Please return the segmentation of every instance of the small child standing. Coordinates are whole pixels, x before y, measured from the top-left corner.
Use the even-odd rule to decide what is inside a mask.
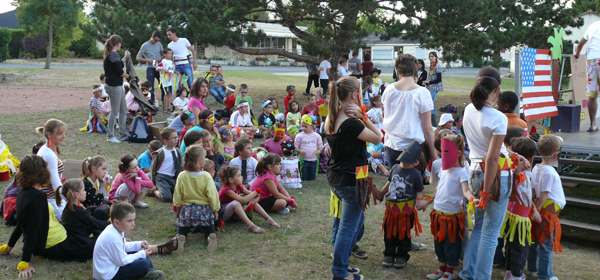
[[[324,94],[323,97],[324,101],[322,105],[321,103],[319,106],[319,116],[321,120],[321,123],[324,123],[326,118],[327,118],[329,111],[329,105],[330,99],[329,94]],[[323,131],[322,128],[321,131]]]
[[[152,181],[158,189],[158,198],[164,202],[172,202],[176,179],[181,169],[182,155],[180,150],[176,148],[178,141],[177,131],[172,128],[169,127],[162,129],[161,134],[165,146],[153,154],[152,166],[151,168],[152,176]]]
[[[383,105],[381,101],[381,97],[382,96],[378,95],[372,98],[371,102],[371,106],[367,114],[371,121],[379,130],[383,130]]]
[[[218,103],[223,103],[223,101],[226,97],[226,94],[223,89],[225,82],[222,76],[218,74],[217,66],[216,65],[212,65],[211,67],[210,65],[210,72],[207,77],[210,85],[210,93],[214,96]]]
[[[181,113],[185,110],[186,110],[189,102],[189,99],[187,98],[188,94],[188,92],[186,88],[182,86],[177,89],[176,96],[172,103],[176,112]]]
[[[266,212],[271,212],[275,211],[280,214],[288,214],[291,210],[295,210],[298,206],[294,197],[291,197],[282,185],[278,182],[277,175],[280,174],[281,168],[281,159],[277,154],[269,153],[260,159],[256,168],[257,177],[252,184],[250,191],[254,191],[259,189],[260,198],[259,203]]]
[[[387,183],[378,195],[381,200],[385,194],[386,204],[386,208],[382,226],[384,233],[384,241],[385,245],[384,256],[382,263],[383,267],[388,267],[403,268],[407,263],[410,258],[409,252],[411,249],[411,239],[410,230],[415,226],[415,234],[418,235],[422,230],[415,210],[421,210],[421,201],[424,195],[424,190],[422,176],[420,171],[416,167],[419,163],[419,159],[421,156],[421,148],[417,141],[413,141],[404,150],[398,158],[399,164],[394,165],[391,170]]]
[[[281,168],[280,179],[281,184],[286,188],[302,188],[300,171],[299,168],[299,158],[294,155],[296,151],[295,146],[293,140],[289,139],[284,141],[281,145],[281,152],[283,155],[281,162],[282,167]]]
[[[461,255],[462,243],[465,233],[465,215],[462,208],[464,196],[470,201],[476,200],[470,191],[468,185],[469,176],[465,168],[464,149],[464,138],[459,135],[450,134],[441,139],[441,156],[442,170],[439,183],[436,190],[433,195],[434,199],[434,208],[431,213],[431,232],[434,237],[434,241],[435,251],[437,258],[440,263],[439,268],[435,273],[429,274],[426,277],[430,279],[457,279],[454,275],[454,271],[458,266]],[[431,200],[425,201],[420,201],[423,205],[422,210],[428,206]]]
[[[240,138],[235,144],[235,151],[238,156],[231,160],[230,166],[236,166],[241,169],[241,174],[243,178],[243,184],[247,189],[251,186],[253,182],[256,177],[255,173],[258,162],[255,158],[252,157],[252,144],[251,140],[244,138]]]
[[[302,180],[312,181],[311,180],[316,180],[318,156],[321,152],[323,148],[323,144],[321,136],[317,133],[314,132],[314,128],[312,124],[312,118],[308,115],[303,115],[301,127],[302,127],[302,132],[297,135],[295,139],[295,145],[298,150],[298,154],[302,155]]]
[[[165,276],[164,272],[154,269],[149,256],[153,254],[168,254],[172,252],[179,253],[183,253],[183,245],[185,239],[174,238],[164,244],[158,245],[149,245],[147,241],[126,241],[124,234],[130,233],[134,230],[136,213],[135,208],[130,204],[126,202],[119,202],[112,206],[110,214],[111,218],[111,224],[101,233],[96,242],[93,253],[93,278],[102,280],[107,279],[133,279],[141,277],[145,279],[160,279]]]
[[[266,139],[263,146],[267,152],[278,154],[280,156],[284,155],[282,153],[281,146],[285,136],[285,127],[282,125],[277,125],[277,124],[273,126],[274,133],[273,131],[273,138]]]
[[[93,88],[93,96],[90,101],[90,110],[89,119],[87,127],[87,133],[93,132],[106,133],[107,131],[105,126],[106,120],[102,114],[102,103],[100,99],[102,96],[102,89],[96,84]]]
[[[179,75],[179,73],[175,71],[175,67],[173,61],[173,51],[169,48],[163,48],[163,58],[158,66],[155,71],[161,71],[161,82],[165,92],[164,100],[163,105],[165,113],[169,113],[173,111],[171,108],[171,100],[173,93],[173,75]]]
[[[385,145],[381,142],[377,144],[371,143],[370,142],[367,148],[368,158],[368,162],[372,169],[374,171],[378,174],[382,174],[384,176],[389,176],[389,172],[385,165],[389,164],[386,158],[385,151]]]
[[[138,157],[138,165],[140,169],[150,177],[151,173],[152,158],[151,155],[162,147],[162,143],[158,140],[154,140],[149,143],[149,144],[146,151],[143,153]]]
[[[551,134],[546,134],[539,138],[538,143],[538,151],[542,159],[542,163],[535,166],[532,171],[532,185],[537,198],[534,203],[535,207],[539,211],[541,218],[541,223],[533,223],[532,230],[533,239],[536,244],[530,247],[528,261],[528,272],[537,272],[538,279],[557,279],[552,272],[552,252],[562,252],[562,248],[560,243],[561,229],[560,221],[558,215],[566,204],[566,201],[559,174],[553,167],[558,163],[559,154],[563,143],[562,138],[556,136]]]
[[[199,145],[192,145],[185,151],[184,165],[184,169],[177,178],[173,200],[174,205],[177,209],[177,216],[178,236],[186,236],[192,230],[202,232],[206,235],[208,242],[207,251],[214,252],[217,248],[217,241],[214,221],[218,219],[218,212],[220,208],[219,197],[212,176],[203,170],[206,153],[205,149]]]

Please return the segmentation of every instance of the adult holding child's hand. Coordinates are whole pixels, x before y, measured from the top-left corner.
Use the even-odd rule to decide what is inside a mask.
[[[128,135],[126,123],[126,118],[127,108],[125,96],[125,92],[123,86],[123,78],[129,79],[129,76],[123,69],[125,65],[124,62],[130,55],[129,51],[125,51],[125,56],[122,60],[117,52],[121,49],[122,38],[118,35],[113,35],[106,40],[104,47],[104,59],[103,66],[106,78],[106,85],[105,89],[110,98],[111,112],[109,117],[107,140],[113,143],[119,143],[128,140]],[[118,140],[115,136],[114,131],[117,115],[119,122],[120,137]]]

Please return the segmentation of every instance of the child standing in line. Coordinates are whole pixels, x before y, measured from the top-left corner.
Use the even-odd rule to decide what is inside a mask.
[[[217,67],[216,65],[212,65],[211,67],[210,65],[210,72],[208,76],[207,77],[210,84],[210,93],[214,96],[218,103],[223,103],[223,101],[226,97],[226,94],[223,89],[225,82],[222,76],[217,73],[218,72]]]
[[[371,105],[369,111],[367,111],[367,114],[371,121],[379,130],[383,130],[383,104],[381,101],[381,97],[382,96],[378,95],[373,97],[371,101]]]
[[[143,193],[141,188],[144,187],[150,189],[154,188],[154,184],[138,166],[137,159],[131,155],[125,154],[121,157],[121,161],[118,166],[119,172],[113,182],[109,193],[119,200],[122,201],[129,199],[134,206],[144,209],[149,207],[149,205],[140,201]]]
[[[310,94],[308,97],[308,104],[303,107],[301,111],[302,116],[303,115],[312,113],[312,116],[318,117],[318,105],[316,105],[316,97],[314,94]]]
[[[500,232],[500,237],[506,239],[505,255],[506,261],[505,265],[506,267],[505,279],[510,280],[520,280],[525,279],[524,273],[524,269],[528,254],[529,247],[532,242],[531,228],[532,222],[541,223],[541,216],[535,207],[533,207],[531,182],[531,171],[523,169],[521,162],[514,173],[515,179],[514,186],[509,201],[504,224]],[[511,139],[510,148],[513,152],[523,156],[533,165],[533,160],[536,150],[535,142],[529,138],[523,137]]]
[[[299,158],[295,155],[296,149],[293,140],[289,139],[281,143],[280,148],[283,155],[281,162],[282,167],[281,168],[280,179],[281,184],[286,188],[302,188],[300,171],[299,168]]]
[[[158,189],[157,197],[164,202],[172,202],[176,179],[181,170],[182,154],[180,150],[176,148],[178,141],[177,131],[175,129],[167,127],[162,130],[161,133],[165,146],[153,154],[152,166],[151,168],[152,176],[152,181]]]
[[[562,248],[560,243],[561,229],[560,221],[558,215],[566,204],[566,201],[559,174],[553,167],[557,164],[560,152],[563,142],[561,138],[551,134],[546,134],[539,138],[538,143],[538,151],[542,159],[542,163],[535,166],[532,171],[532,185],[537,198],[534,202],[535,208],[539,211],[542,221],[539,223],[534,223],[532,227],[532,233],[535,244],[530,247],[528,261],[528,270],[531,274],[537,272],[538,279],[549,279],[554,280],[559,279],[554,276],[552,266],[552,251],[557,252],[562,252]]]
[[[102,91],[102,111],[101,111],[104,118],[108,118],[109,114],[110,114],[111,110],[110,102],[106,102],[110,100],[109,99],[108,95],[105,90],[105,75],[104,73],[100,75],[99,79],[101,84],[100,83],[100,88]]]
[[[175,112],[182,113],[185,109],[186,111],[189,101],[188,97],[187,99],[188,93],[188,92],[186,88],[182,86],[177,89],[176,96],[172,103],[174,108],[177,111]]]
[[[287,113],[286,120],[286,124],[288,128],[291,126],[298,126],[300,123],[302,115],[301,116],[300,110],[300,106],[298,102],[294,99],[289,102],[289,110]]]
[[[283,156],[281,148],[282,146],[282,141],[284,140],[285,134],[285,127],[282,125],[277,125],[277,124],[273,126],[274,133],[273,131],[273,138],[266,139],[263,146],[267,152],[278,154],[279,156]]]
[[[248,231],[253,233],[260,234],[264,232],[264,230],[253,223],[246,213],[247,212],[253,211],[257,213],[265,219],[265,225],[280,229],[280,225],[272,219],[258,203],[259,199],[259,192],[255,190],[252,192],[242,186],[242,179],[241,172],[238,167],[233,167],[229,166],[219,171],[219,177],[220,181],[223,185],[223,187],[219,192],[219,197],[222,207],[223,217],[222,217],[225,222],[230,221],[235,215],[244,222]]]
[[[278,182],[277,175],[280,174],[281,168],[281,159],[277,154],[269,153],[260,159],[256,168],[256,173],[258,176],[251,185],[250,192],[259,189],[260,198],[259,203],[266,212],[273,212],[275,211],[280,214],[287,214],[291,211],[295,210],[298,206],[294,197],[291,197],[282,185]]]
[[[220,127],[221,138],[221,142],[223,151],[223,155],[225,159],[225,162],[223,166],[228,166],[230,161],[232,160],[235,154],[235,144],[233,141],[233,136],[230,128],[228,127],[222,127],[221,129]]]
[[[102,280],[107,279],[133,279],[141,277],[145,279],[162,279],[165,275],[161,270],[155,270],[149,257],[151,254],[168,254],[172,252],[179,253],[183,253],[183,244],[186,239],[176,237],[165,243],[160,245],[149,245],[147,241],[126,241],[124,234],[133,232],[135,226],[136,210],[132,205],[126,202],[118,202],[111,209],[111,224],[101,233],[96,242],[93,254],[93,278]]]
[[[171,108],[171,100],[173,93],[173,75],[179,75],[179,73],[175,71],[175,67],[172,60],[173,58],[173,51],[169,48],[163,48],[163,58],[158,66],[155,71],[161,71],[161,82],[165,92],[163,108],[166,113],[169,113],[173,111]],[[164,78],[166,75],[166,79]]]
[[[240,87],[240,96],[236,97],[235,104],[235,106],[238,106],[242,101],[246,101],[247,102],[249,106],[248,110],[251,111],[252,109],[253,104],[252,99],[248,94],[248,86],[245,84],[241,84]]]
[[[177,178],[173,200],[174,205],[177,209],[177,216],[178,236],[186,236],[192,230],[203,232],[207,238],[208,243],[207,250],[213,253],[217,248],[217,242],[214,221],[218,219],[218,212],[220,208],[219,197],[212,176],[203,170],[206,153],[205,149],[199,145],[192,145],[185,151],[184,166],[184,170]]]
[[[63,195],[66,199],[67,204],[63,212],[62,219],[62,223],[69,235],[70,235],[83,244],[89,244],[89,248],[93,248],[97,238],[101,233],[110,223],[108,219],[104,220],[99,220],[93,217],[82,204],[82,203],[86,201],[86,191],[83,183],[81,179],[70,179],[66,181],[61,189]]]
[[[149,176],[151,175],[151,169],[152,159],[151,155],[162,147],[162,143],[158,140],[154,140],[149,143],[149,144],[146,151],[139,156],[138,159],[138,165],[141,170]]]
[[[385,145],[381,142],[377,144],[371,143],[370,142],[368,148],[367,146],[368,160],[369,164],[373,170],[378,174],[382,174],[384,176],[389,176],[389,172],[386,167],[389,163],[386,158],[385,151]]]
[[[82,171],[81,176],[83,179],[84,189],[86,193],[85,200],[81,202],[83,206],[88,209],[94,218],[105,221],[109,219],[110,204],[115,203],[114,199],[111,199],[106,188],[110,186],[110,179],[106,177],[108,166],[108,164],[105,158],[100,156],[95,156],[93,157],[89,157],[82,162]],[[100,180],[103,180],[103,185],[100,184]]]
[[[258,121],[259,129],[259,133],[263,133],[271,128],[276,121],[275,117],[272,113],[274,109],[273,110],[273,105],[271,101],[269,100],[265,100],[262,105],[263,109],[263,113],[259,116]]]
[[[321,136],[317,133],[314,132],[314,128],[312,124],[312,118],[308,115],[303,115],[302,120],[302,132],[297,135],[295,139],[295,145],[298,150],[298,154],[302,155],[302,180],[306,180],[310,181],[316,179],[318,156],[321,152],[323,148],[323,144]]]
[[[424,195],[423,179],[420,171],[416,169],[421,155],[421,148],[418,142],[414,141],[407,146],[398,158],[399,163],[393,166],[389,176],[388,181],[378,195],[381,200],[385,194],[386,204],[386,208],[382,226],[384,233],[384,241],[385,245],[384,256],[382,263],[383,267],[388,267],[403,268],[407,263],[410,258],[409,252],[411,249],[411,238],[410,231],[414,226],[416,235],[422,232],[416,211],[422,210],[421,201]]]
[[[241,169],[241,174],[243,178],[243,184],[246,188],[250,188],[256,176],[255,172],[257,167],[258,161],[252,157],[252,144],[251,140],[244,138],[240,138],[235,144],[235,151],[238,156],[231,160],[230,166],[236,166]]]
[[[105,126],[106,120],[102,114],[102,103],[100,99],[102,96],[102,89],[96,84],[93,88],[93,96],[90,101],[90,110],[89,119],[87,127],[87,133],[93,132],[106,133],[107,131]]]
[[[436,255],[440,263],[439,268],[435,273],[425,275],[430,279],[457,279],[454,275],[454,270],[459,264],[459,258],[461,257],[462,243],[465,233],[465,215],[462,208],[464,196],[470,201],[477,200],[470,191],[468,185],[469,176],[465,168],[464,149],[464,138],[460,135],[451,134],[441,139],[441,152],[442,170],[439,183],[436,190],[433,195],[434,199],[434,208],[431,213],[431,232],[434,236],[434,243]],[[432,200],[421,201],[424,205],[424,210]]]

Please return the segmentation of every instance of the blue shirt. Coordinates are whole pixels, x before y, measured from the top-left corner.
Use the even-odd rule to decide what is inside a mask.
[[[180,147],[181,145],[180,150],[183,156],[185,154],[186,148],[185,141],[182,141]],[[195,126],[191,128],[186,132],[186,134],[190,132],[191,131],[199,131],[204,129],[198,126]],[[183,137],[185,137],[185,135],[180,136]]]
[[[151,158],[147,150],[138,157],[138,166],[142,169],[147,168],[151,168],[152,159]]]
[[[370,152],[375,151],[373,152],[381,153],[385,147],[385,145],[381,142],[377,144],[370,143],[367,148],[367,158],[369,158],[371,157]]]

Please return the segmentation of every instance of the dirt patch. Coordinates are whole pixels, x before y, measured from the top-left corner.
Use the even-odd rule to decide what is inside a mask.
[[[17,114],[26,114],[36,112],[44,112],[61,110],[86,108],[89,104],[91,97],[91,90],[80,88],[63,88],[41,87],[11,86],[0,86],[0,115]]]

